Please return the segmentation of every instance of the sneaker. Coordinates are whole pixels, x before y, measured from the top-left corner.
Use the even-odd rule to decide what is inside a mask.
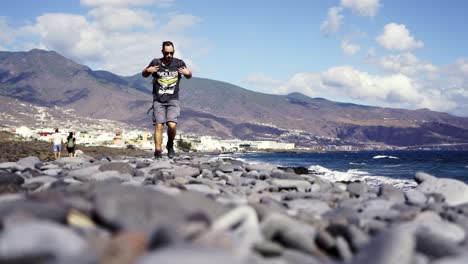
[[[156,150],[154,153],[154,158],[157,159],[161,159],[162,157],[162,151],[160,150]]]
[[[176,154],[174,149],[173,144],[169,144],[165,147],[167,147],[168,154],[167,154],[170,159],[174,158]]]

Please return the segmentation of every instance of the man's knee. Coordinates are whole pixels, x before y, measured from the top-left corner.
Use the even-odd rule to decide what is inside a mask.
[[[175,129],[177,125],[177,123],[173,122],[167,122],[167,126],[171,129]]]

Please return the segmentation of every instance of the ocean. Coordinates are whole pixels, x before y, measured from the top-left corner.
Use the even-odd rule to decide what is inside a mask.
[[[371,185],[376,186],[385,183],[391,184],[402,189],[410,189],[417,185],[414,179],[416,172],[424,172],[437,177],[452,178],[468,183],[468,151],[361,151],[357,152],[330,152],[316,153],[290,152],[274,153],[240,153],[232,154],[233,158],[244,160],[251,163],[257,163],[261,162],[274,164],[279,166],[290,167],[302,166],[307,168],[322,177],[335,181],[349,181],[360,180],[366,182]]]

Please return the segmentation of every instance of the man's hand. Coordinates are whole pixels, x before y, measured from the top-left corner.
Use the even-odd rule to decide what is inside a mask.
[[[153,66],[146,68],[146,70],[147,72],[152,73],[157,72],[159,68],[159,65],[155,65],[157,66]]]
[[[145,79],[146,78],[152,74],[153,73],[158,71],[159,67],[159,65],[154,66],[148,67],[143,70],[142,75]]]
[[[188,78],[192,77],[191,76],[191,72],[185,67],[181,67],[177,69],[179,70],[177,71],[181,74],[182,74]]]

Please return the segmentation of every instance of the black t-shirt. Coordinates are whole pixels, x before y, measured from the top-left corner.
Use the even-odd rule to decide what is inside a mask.
[[[154,100],[160,102],[166,102],[170,100],[179,100],[179,86],[180,80],[182,76],[178,73],[178,68],[182,67],[186,67],[185,61],[175,58],[174,57],[169,65],[163,65],[162,59],[153,59],[150,63],[148,67],[159,65],[159,70],[152,74],[153,78],[153,92]]]

